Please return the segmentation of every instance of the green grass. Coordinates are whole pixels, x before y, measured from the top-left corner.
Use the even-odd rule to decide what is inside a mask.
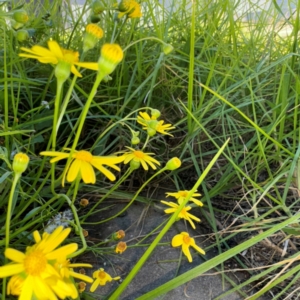
[[[100,46],[114,37],[125,51],[123,59],[111,76],[112,80],[101,84],[92,100],[77,147],[93,151],[93,155],[105,155],[119,151],[130,145],[131,134],[127,126],[135,130],[141,130],[135,119],[137,112],[128,118],[128,114],[145,106],[159,109],[167,123],[174,124],[173,137],[155,136],[147,146],[147,152],[154,152],[162,165],[171,157],[178,156],[183,163],[181,168],[171,173],[161,173],[156,179],[159,184],[172,181],[176,190],[190,189],[196,184],[186,179],[186,172],[200,178],[207,166],[229,137],[229,143],[199,187],[205,203],[202,212],[217,240],[212,246],[218,249],[218,256],[146,294],[140,299],[152,299],[212,268],[222,265],[229,258],[250,247],[280,230],[294,243],[299,231],[298,219],[300,178],[299,171],[299,95],[300,91],[298,41],[300,3],[288,1],[290,18],[274,1],[253,20],[245,20],[250,12],[258,9],[254,2],[247,0],[250,9],[240,14],[235,13],[241,1],[218,0],[214,1],[182,1],[168,10],[156,0],[142,2],[143,18],[114,23],[111,1],[102,1],[106,11],[102,14],[99,24],[105,31],[105,37],[94,49],[85,54],[85,61],[96,62],[99,57]],[[36,44],[44,46],[51,37],[63,47],[82,51],[82,40],[86,23],[80,7],[73,9],[70,2],[55,1],[36,4],[32,1],[23,7],[30,17],[24,28],[29,30],[31,37],[24,42],[19,42],[6,14],[7,3],[0,4],[0,142],[1,146],[0,183],[0,235],[2,236],[0,262],[4,264],[5,221],[13,177],[10,163],[14,154],[19,151],[26,152],[31,158],[29,168],[23,175],[13,201],[14,208],[11,220],[11,246],[22,249],[30,243],[29,234],[36,230],[42,230],[40,224],[45,223],[66,206],[64,195],[76,200],[78,186],[69,184],[60,191],[61,180],[51,181],[51,168],[48,158],[40,156],[40,152],[51,148],[52,123],[56,93],[56,80],[52,66],[18,56],[21,47],[29,48]],[[64,84],[62,100],[67,104],[56,140],[57,149],[71,148],[76,134],[76,126],[96,78],[95,71],[81,69],[83,76],[72,83],[72,77]],[[277,298],[286,297],[299,276],[297,265],[285,270],[285,264],[279,264],[255,274],[255,283],[262,281],[259,294],[263,294],[276,285]],[[79,184],[79,195],[100,190],[110,197],[132,199],[140,185],[126,192],[121,183],[112,190],[110,182],[99,175],[95,185]],[[216,221],[220,212],[231,220],[238,219],[240,223],[226,235],[220,233]],[[255,237],[231,249],[227,243],[244,231],[252,232],[253,225]],[[163,54],[162,45],[157,39],[172,45],[175,50],[168,55]],[[139,170],[131,178],[143,177],[143,183],[153,175],[152,171],[146,174]],[[56,179],[62,174],[65,164],[57,164]],[[232,292],[241,290],[249,281],[233,287]],[[83,8],[89,19],[90,5],[88,1]],[[292,257],[288,252],[282,259],[293,259],[298,253]],[[91,215],[102,212],[96,206]],[[12,10],[22,3],[13,1]],[[271,274],[269,280],[262,282],[267,274]],[[89,223],[82,215],[78,220]],[[244,213],[237,207],[237,203],[244,208]],[[142,202],[146,200],[138,196],[137,200]],[[122,167],[121,177],[127,168]],[[285,35],[285,28],[291,33]],[[240,260],[240,267],[246,267]],[[41,103],[49,103],[48,108]],[[228,224],[223,224],[225,232]]]

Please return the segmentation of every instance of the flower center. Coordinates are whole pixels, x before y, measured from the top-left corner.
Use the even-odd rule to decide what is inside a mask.
[[[74,155],[75,159],[82,160],[82,161],[91,162],[93,157],[91,153],[87,151],[82,150],[80,151],[79,151]]]
[[[24,260],[24,264],[25,272],[29,275],[36,276],[40,276],[42,272],[46,269],[47,264],[47,260],[45,256],[42,251],[38,250],[35,250],[28,254],[27,254]]]
[[[184,237],[183,235],[183,242],[188,245],[190,244],[191,238],[190,237],[185,235]]]
[[[134,151],[133,153],[135,157],[139,159],[143,159],[145,155],[144,154],[142,151]]]
[[[98,276],[100,279],[105,279],[106,275],[107,274],[103,271],[99,271]]]
[[[63,49],[62,47],[63,57],[63,61],[64,61],[71,64],[72,65],[76,62],[80,61],[79,60],[79,53],[77,52],[75,52],[71,50]]]
[[[179,193],[178,194],[182,197],[187,197],[187,194],[189,194],[185,191],[179,191]]]

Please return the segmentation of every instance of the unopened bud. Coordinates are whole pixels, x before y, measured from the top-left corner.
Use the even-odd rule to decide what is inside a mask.
[[[99,72],[100,72],[105,75],[108,75],[112,73],[118,64],[122,61],[123,57],[123,52],[121,48],[118,44],[104,44],[101,49],[101,56],[98,62],[99,68]]]
[[[29,34],[27,30],[21,29],[16,32],[16,37],[19,42],[21,42],[25,41],[29,38]]]
[[[17,10],[13,13],[13,17],[16,22],[23,24],[27,23],[27,22],[29,18],[29,17],[26,11],[24,10]]]
[[[155,109],[151,109],[151,116],[156,119],[160,117],[161,113],[159,110]]]
[[[163,51],[165,55],[167,55],[171,53],[174,49],[174,47],[172,45],[168,44],[164,44],[163,47]]]
[[[168,161],[166,165],[166,169],[170,170],[174,170],[179,168],[181,165],[181,160],[179,158],[175,157],[174,157]]]
[[[17,174],[22,174],[27,168],[29,162],[29,158],[26,154],[22,153],[18,153],[14,156],[13,163],[13,171]]]

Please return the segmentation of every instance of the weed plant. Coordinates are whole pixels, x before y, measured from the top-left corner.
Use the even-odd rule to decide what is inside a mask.
[[[174,222],[183,219],[188,220],[187,231],[174,236],[171,246],[181,248],[188,261],[192,261],[191,246],[201,255],[213,248],[218,249],[218,255],[138,298],[154,299],[210,270],[218,270],[233,288],[216,299],[222,299],[228,294],[238,291],[244,299],[256,299],[266,293],[274,299],[296,298],[300,271],[297,261],[300,254],[297,239],[299,232],[299,134],[299,51],[298,42],[300,3],[288,0],[284,8],[275,1],[261,6],[252,0],[176,1],[169,3],[147,0],[140,4],[132,0],[118,2],[108,1],[86,1],[82,7],[69,1],[6,1],[0,1],[0,104],[1,108],[0,155],[1,159],[0,172],[0,276],[2,280],[2,299],[80,299],[98,299],[94,292],[100,286],[121,278],[118,274],[110,275],[102,269],[93,270],[93,278],[74,271],[76,267],[92,267],[92,265],[70,261],[80,255],[81,261],[88,252],[103,256],[109,242],[111,252],[121,253],[128,250],[123,231],[112,232],[103,243],[87,243],[85,226],[111,222],[135,201],[158,206],[171,216],[135,266],[108,298],[118,300]],[[215,241],[204,250],[199,247],[191,229],[200,219],[192,214],[200,212],[210,228]],[[156,199],[145,199],[139,195],[145,188],[167,183],[174,201],[158,203]],[[234,258],[239,268],[249,273],[249,279],[238,284],[225,275],[236,270],[227,270],[223,263]],[[114,216],[104,219],[107,198],[128,200],[128,204]],[[247,251],[258,251],[262,246],[272,258],[260,266],[247,263]],[[92,201],[85,195],[101,195],[100,200]],[[95,222],[93,217],[100,215],[102,220]]]

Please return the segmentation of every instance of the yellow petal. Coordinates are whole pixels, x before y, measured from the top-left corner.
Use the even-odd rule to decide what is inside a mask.
[[[74,65],[72,65],[71,68],[71,72],[78,77],[80,77],[81,79],[82,76],[80,72],[78,71]]]
[[[56,250],[55,250],[50,253],[46,254],[46,258],[49,260],[53,260],[57,259],[61,257],[66,257],[71,254],[75,252],[77,250],[78,246],[76,243],[72,243],[61,247]]]
[[[48,42],[48,47],[52,54],[56,55],[55,56],[59,58],[63,58],[63,53],[61,49],[61,48],[56,41],[50,40]]]
[[[68,172],[67,177],[67,181],[69,182],[73,182],[77,177],[80,172],[81,166],[81,162],[83,161],[77,160],[75,159],[72,163]]]
[[[177,247],[182,245],[183,243],[183,236],[180,234],[176,235],[173,237],[173,238],[171,243],[172,247]]]
[[[37,243],[41,241],[41,237],[38,231],[36,229],[33,233],[33,237],[36,243]]]
[[[30,300],[32,299],[33,289],[34,282],[33,281],[32,276],[29,276],[25,279],[24,284],[22,288],[22,291],[19,297],[19,300]]]
[[[23,264],[11,264],[4,266],[0,267],[0,278],[9,277],[13,275],[18,274],[24,271],[24,267]]]
[[[96,182],[95,173],[91,164],[85,161],[82,161],[80,170],[81,176],[84,182],[84,183],[88,184],[90,183],[94,184]]]
[[[7,248],[4,253],[7,258],[15,262],[22,263],[24,261],[25,255],[25,254],[19,251],[12,248]]]
[[[94,292],[98,286],[99,284],[99,278],[97,278],[93,283],[91,287],[90,288],[90,292]]]
[[[184,254],[188,259],[189,262],[192,262],[192,258],[189,248],[189,246],[185,244],[182,245],[182,250]]]
[[[77,63],[73,63],[76,65],[82,67],[86,69],[90,69],[93,70],[98,71],[98,63],[82,62],[75,62]]]
[[[74,272],[75,271],[70,271],[70,274],[72,277],[80,279],[89,283],[92,283],[93,281],[94,280],[90,277],[86,275]]]
[[[104,174],[110,181],[115,181],[116,179],[115,175],[110,171],[104,167],[103,166],[99,166],[99,168],[97,168],[100,172]]]

